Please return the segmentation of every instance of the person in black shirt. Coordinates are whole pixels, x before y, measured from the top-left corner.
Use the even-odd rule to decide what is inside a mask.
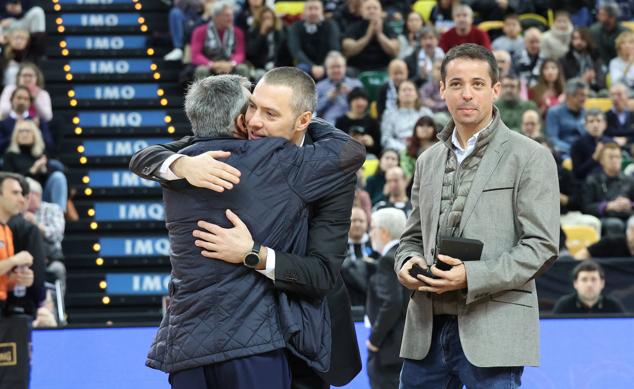
[[[377,0],[365,0],[362,5],[362,14],[363,20],[359,21],[348,27],[344,35],[342,45],[343,53],[348,59],[348,65],[360,71],[379,70],[384,70],[387,66],[390,60],[398,55],[399,51],[399,44],[396,33],[389,26],[385,24],[382,14],[381,5]]]
[[[611,138],[604,136],[606,125],[605,114],[601,111],[597,109],[591,109],[585,112],[585,126],[587,133],[583,135],[574,142],[571,147],[571,156],[575,178],[583,181],[590,174],[601,170],[601,166],[598,161],[601,150],[604,144],[613,140]]]
[[[614,137],[621,146],[634,143],[634,113],[628,107],[629,88],[625,85],[621,83],[615,83],[610,88],[610,98],[612,102],[612,108],[606,112],[607,128],[606,135]]]
[[[339,6],[334,15],[333,18],[337,23],[341,32],[345,31],[347,27],[357,22],[362,20],[361,15],[361,0],[346,0],[345,3]]]
[[[591,258],[628,257],[634,257],[634,217],[629,217],[625,235],[617,235],[604,237],[599,241],[580,251],[575,254],[575,258],[581,260]]]
[[[601,266],[597,263],[591,260],[585,260],[574,268],[572,275],[575,292],[560,298],[553,309],[553,313],[558,314],[599,314],[624,313],[625,311],[621,303],[617,300],[602,294],[605,284],[605,275]]]
[[[367,113],[367,109],[369,102],[368,96],[364,89],[360,88],[354,88],[347,96],[349,111],[345,114],[336,119],[335,127],[349,134],[354,138],[365,146],[367,154],[373,154],[378,157],[381,152],[380,134],[379,123]]]

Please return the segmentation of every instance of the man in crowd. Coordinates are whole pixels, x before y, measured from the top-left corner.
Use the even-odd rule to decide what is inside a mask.
[[[599,56],[604,64],[609,64],[610,61],[617,56],[615,41],[619,34],[627,30],[627,28],[620,24],[618,20],[620,12],[618,5],[613,2],[605,1],[600,4],[597,14],[597,21],[589,29],[594,42],[598,50]]]
[[[604,137],[606,126],[605,114],[601,111],[597,109],[590,109],[585,114],[585,125],[586,133],[580,136],[580,138],[572,144],[571,153],[574,174],[576,179],[584,181],[588,175],[600,170],[599,157],[602,148],[605,143],[613,141],[608,137]]]
[[[405,228],[406,218],[404,214],[397,209],[388,208],[375,211],[372,216],[373,221],[371,231],[373,248],[382,255],[378,259],[376,272],[370,279],[366,311],[371,324],[370,335],[366,343],[368,350],[368,374],[372,389],[397,389],[399,384],[399,376],[402,364],[402,360],[399,356],[408,301],[409,291],[400,284],[394,272],[394,262],[400,236]]]
[[[521,125],[521,133],[529,138],[534,139],[542,135],[541,130],[541,126],[542,126],[540,114],[537,110],[527,110],[522,114]]]
[[[514,75],[507,74],[501,77],[501,94],[496,104],[500,112],[502,120],[510,129],[520,133],[521,123],[521,118],[524,113],[529,110],[537,110],[537,106],[533,101],[527,100],[522,100],[520,97],[520,80]]]
[[[580,250],[574,255],[575,259],[582,260],[591,258],[628,257],[634,257],[634,215],[627,220],[626,234],[601,237],[602,239],[586,248]]]
[[[524,33],[524,49],[519,51],[513,59],[515,73],[518,74],[524,85],[531,87],[535,85],[539,77],[539,71],[543,59],[540,55],[541,49],[541,31],[535,27],[527,29]]]
[[[591,260],[585,260],[579,264],[574,268],[572,273],[574,292],[559,299],[553,309],[553,313],[558,314],[595,314],[624,313],[625,311],[622,305],[619,301],[608,296],[603,295],[603,290],[605,286],[605,274],[603,268],[597,263]]]
[[[584,105],[588,95],[588,84],[577,78],[567,80],[565,88],[565,101],[549,109],[546,116],[546,131],[549,138],[553,143],[557,151],[561,153],[564,158],[570,156],[570,149],[572,145],[581,135],[585,133],[584,122],[585,111]]]
[[[329,52],[340,50],[340,32],[335,22],[331,19],[324,19],[323,8],[323,3],[319,0],[309,0],[305,2],[304,9],[303,19],[294,23],[289,29],[288,38],[288,43],[289,49],[294,61],[298,67],[308,73],[316,80],[320,80],[325,76],[326,71],[323,65]]]
[[[353,207],[351,213],[351,221],[350,230],[348,236],[348,251],[342,267],[341,272],[349,294],[352,306],[359,306],[363,307],[365,304],[369,277],[373,269],[373,258],[377,256],[373,249],[368,232],[368,220],[366,212],[361,207]]]
[[[53,136],[50,132],[46,121],[42,120],[38,117],[30,115],[30,109],[33,102],[29,89],[23,86],[19,86],[12,92],[11,99],[11,110],[8,117],[0,121],[0,152],[4,153],[10,142],[11,136],[18,120],[33,120],[38,126],[41,132],[46,146],[46,150],[50,152],[55,149]]]
[[[491,44],[488,34],[484,31],[473,25],[473,10],[467,5],[455,5],[452,10],[452,16],[455,23],[454,27],[444,33],[440,36],[439,47],[446,53],[451,48],[464,43],[471,43],[483,46],[490,50]]]
[[[359,71],[378,70],[384,70],[391,59],[396,57],[399,52],[399,44],[396,33],[384,22],[384,18],[382,13],[381,4],[378,0],[364,0],[362,4],[362,14],[363,20],[349,26],[343,35],[342,46],[343,53],[348,59],[348,65]]]
[[[501,120],[499,112],[493,104],[500,91],[497,63],[490,51],[480,45],[464,44],[449,51],[442,64],[441,93],[453,118],[439,135],[441,142],[424,152],[418,160],[412,188],[412,211],[401,239],[394,267],[402,284],[411,290],[401,353],[404,360],[400,384],[402,389],[452,387],[519,387],[524,365],[539,365],[539,315],[534,278],[548,267],[558,256],[559,238],[559,197],[556,165],[549,151],[536,142],[508,129]],[[468,261],[440,254],[438,245],[441,239],[459,237],[482,241],[483,248],[480,260]],[[437,265],[441,261],[451,270],[440,270]],[[411,272],[415,266],[420,273],[415,276]]]
[[[504,22],[503,29],[504,35],[497,38],[492,42],[492,46],[493,50],[497,51],[499,50],[508,52],[512,57],[516,57],[524,48],[524,40],[521,35],[522,29],[518,14],[509,14],[504,17]]]
[[[393,167],[387,171],[385,175],[386,179],[386,183],[383,198],[376,202],[373,208],[374,211],[386,208],[395,208],[404,212],[407,217],[412,210],[412,206],[407,195],[407,189],[408,181],[401,167]]]
[[[623,146],[634,143],[634,113],[628,107],[629,90],[627,86],[621,83],[615,83],[610,88],[610,97],[612,104],[612,108],[606,112],[607,128],[605,132],[607,136],[613,137],[616,142],[623,147]]]
[[[379,89],[377,99],[377,108],[379,119],[381,118],[383,113],[387,108],[396,109],[397,107],[397,102],[398,88],[400,83],[408,79],[409,73],[407,64],[401,59],[395,59],[391,60],[387,69],[388,71],[388,81]]]
[[[326,297],[331,315],[332,341],[331,368],[328,372],[318,374],[299,358],[288,356],[293,388],[327,388],[329,384],[341,386],[350,381],[362,368],[351,315],[349,299],[339,270],[344,259],[355,187],[353,180],[338,187],[335,192],[316,201],[310,207],[311,211],[310,226],[308,232],[308,249],[306,255],[296,255],[274,250],[267,250],[266,273],[272,280],[276,289],[309,301]],[[296,102],[310,100],[315,91],[304,91],[299,87],[305,74],[292,68],[271,70],[284,80],[276,80],[277,76],[261,79],[254,90],[245,117],[250,139],[256,139],[268,136],[282,136],[296,144],[311,147],[313,140],[303,132],[305,128],[300,126]],[[226,153],[212,152],[193,157],[185,156],[174,153],[192,142],[189,137],[167,145],[152,146],[135,154],[130,163],[131,170],[143,177],[167,183],[171,180],[184,178],[192,185],[218,191],[231,190],[239,181],[239,174],[233,169],[214,158],[226,157]],[[248,229],[211,227],[209,223],[201,222],[201,230],[193,232],[199,238],[203,254],[214,259],[242,263],[245,254],[241,249],[251,236]],[[309,124],[309,131],[312,126],[320,124],[316,122]]]
[[[362,83],[357,79],[346,76],[346,58],[338,52],[334,51],[328,54],[325,61],[327,78],[318,82],[316,86],[318,100],[316,108],[317,116],[331,123],[335,123],[336,119],[345,114],[348,110],[347,96],[350,91],[355,88],[363,88]]]

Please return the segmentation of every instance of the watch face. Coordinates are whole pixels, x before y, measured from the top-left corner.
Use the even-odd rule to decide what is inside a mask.
[[[256,254],[252,253],[250,253],[245,257],[244,261],[245,265],[251,267],[256,267],[259,263],[260,259],[259,258]]]

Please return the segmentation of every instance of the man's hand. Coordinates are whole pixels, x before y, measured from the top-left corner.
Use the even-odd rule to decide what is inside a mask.
[[[366,341],[366,345],[369,351],[376,352],[380,351],[379,350],[379,348],[372,344],[369,339]]]
[[[625,147],[623,146],[627,145],[627,141],[628,141],[627,137],[614,137],[613,140],[621,147]]]
[[[193,231],[193,236],[197,238],[195,245],[203,250],[201,254],[207,258],[216,259],[231,263],[238,264],[242,263],[246,254],[250,252],[254,243],[251,234],[245,224],[230,210],[226,210],[226,217],[235,227],[226,229],[204,221],[198,221],[198,227],[206,231],[196,230]]]
[[[399,282],[408,289],[413,290],[417,290],[425,285],[420,275],[415,278],[410,275],[410,271],[413,266],[417,264],[423,269],[427,269],[428,266],[425,260],[419,257],[413,257],[403,265],[401,269],[397,274]]]
[[[227,158],[231,152],[219,151],[210,151],[193,157],[187,156],[183,156],[174,161],[170,167],[176,176],[186,179],[192,185],[197,187],[206,188],[218,192],[222,192],[226,189],[231,189],[240,182],[240,171],[229,165],[217,160],[219,158]]]
[[[418,290],[424,292],[430,292],[440,294],[452,291],[466,288],[467,284],[466,273],[463,262],[458,259],[443,255],[438,255],[438,259],[443,262],[453,266],[450,270],[446,271],[439,270],[435,265],[431,267],[431,272],[439,278],[433,279],[423,275],[418,276],[426,285],[419,287]]]
[[[29,287],[33,284],[34,278],[34,273],[30,268],[26,267],[18,267],[17,269],[9,274],[9,280],[13,282],[17,285],[26,286],[24,287]]]
[[[25,251],[21,251],[8,259],[12,261],[14,266],[31,266],[33,261],[33,257],[29,252]]]
[[[325,73],[325,69],[323,66],[315,65],[311,67],[311,73],[315,79],[322,79]]]
[[[607,210],[619,212],[627,212],[632,209],[631,201],[627,198],[622,196],[618,196],[617,198],[609,202],[608,201]]]
[[[603,149],[604,145],[602,142],[598,142],[593,153],[592,157],[595,161],[599,161],[599,158]]]

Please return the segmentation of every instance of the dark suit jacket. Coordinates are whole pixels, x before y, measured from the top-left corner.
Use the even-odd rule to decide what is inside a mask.
[[[627,112],[627,117],[625,123],[621,125],[616,114],[612,109],[606,112],[607,129],[606,127],[605,135],[613,137],[619,137],[623,136],[628,138],[628,143],[634,143],[634,113],[630,111]]]
[[[602,137],[598,140],[590,135],[586,133],[571,145],[571,155],[573,166],[573,172],[576,179],[583,181],[588,175],[597,171],[601,170],[600,164],[592,158],[598,142],[606,143],[612,141],[609,137]]]
[[[349,183],[340,186],[329,195],[318,200],[311,205],[309,220],[309,229],[308,250],[305,256],[276,252],[275,287],[292,295],[308,298],[327,297],[331,316],[332,340],[331,370],[327,373],[319,375],[331,385],[342,386],[352,380],[361,371],[361,363],[351,311],[349,298],[339,270],[345,257],[352,205],[354,197],[354,181]],[[144,178],[167,183],[158,177],[157,173],[161,165],[168,157],[191,143],[192,139],[188,136],[168,144],[151,146],[136,153],[130,161],[130,170]],[[304,144],[313,143],[307,136]]]
[[[379,257],[376,274],[371,277],[369,287],[367,305],[367,313],[372,325],[369,339],[371,343],[379,348],[378,355],[379,364],[383,366],[388,365],[401,364],[402,360],[399,356],[409,298],[409,291],[401,285],[394,270],[394,262],[398,244],[389,250],[384,257]]]

